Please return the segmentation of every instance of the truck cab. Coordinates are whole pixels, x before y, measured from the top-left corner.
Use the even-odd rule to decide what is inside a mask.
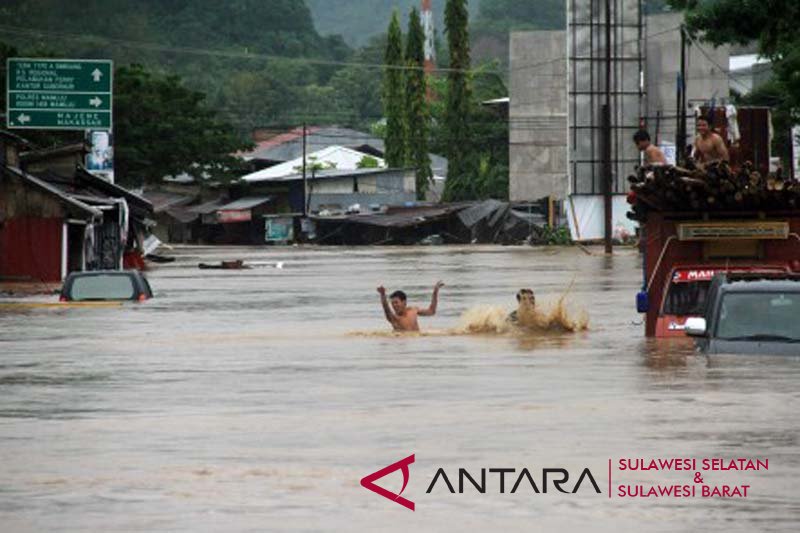
[[[800,273],[800,211],[732,212],[707,213],[652,211],[643,225],[644,257],[643,264],[644,286],[637,301],[637,309],[645,314],[645,332],[647,337],[686,337],[685,329],[688,318],[704,316],[708,300],[708,293],[713,277],[720,273],[743,274],[783,274]]]
[[[764,264],[760,265],[750,264],[729,264],[717,263],[705,264],[699,263],[685,264],[674,265],[668,275],[669,282],[665,286],[660,308],[656,321],[655,337],[685,337],[684,329],[689,318],[704,316],[708,299],[708,293],[715,275],[723,273],[741,274],[746,273],[767,275],[789,273],[788,265],[779,263],[774,265]]]

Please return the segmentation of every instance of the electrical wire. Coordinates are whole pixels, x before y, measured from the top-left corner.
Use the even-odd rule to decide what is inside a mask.
[[[395,65],[383,63],[374,63],[347,61],[302,57],[294,57],[260,53],[242,52],[183,46],[174,46],[142,41],[107,37],[94,34],[76,34],[64,32],[31,28],[22,28],[0,25],[0,33],[25,36],[40,36],[78,41],[90,41],[95,45],[97,40],[123,47],[166,53],[174,53],[249,60],[255,59],[301,63],[324,66],[361,67],[371,69],[384,69],[410,71],[424,71],[424,67],[408,65]],[[482,68],[476,69],[462,69],[446,67],[434,67],[433,72],[448,73],[454,72],[474,74],[500,74],[500,72]]]
[[[84,41],[89,40],[95,42],[99,40],[125,47],[169,53],[178,53],[250,60],[254,59],[284,61],[328,66],[357,67],[369,69],[386,69],[419,70],[420,67],[405,65],[401,66],[382,63],[371,63],[282,56],[256,53],[247,53],[192,47],[179,47],[147,42],[113,38],[90,34],[79,35],[65,32],[28,28],[19,28],[0,25],[0,33],[28,36],[45,36]],[[359,122],[383,119],[383,115],[363,115],[355,111],[337,111],[304,113],[299,110],[290,116],[298,117],[293,122],[320,120],[329,121],[332,117],[341,120]],[[229,120],[238,124],[251,123],[260,116],[269,117],[274,115],[269,112],[259,112],[248,105],[229,105],[212,106],[214,110]],[[562,130],[560,126],[550,126],[545,123],[550,117],[510,117],[504,120],[513,131],[529,131]],[[706,58],[718,68],[724,77],[704,77],[704,79],[727,79],[738,83],[742,88],[750,89],[745,84],[736,79],[736,75],[719,65],[693,37],[689,36],[690,40]],[[520,65],[508,69],[508,74],[555,63],[569,61],[566,55],[544,61]],[[435,72],[458,72],[474,74],[499,75],[498,71],[478,69],[435,68]],[[653,38],[679,30],[681,26],[677,26],[646,35],[643,39],[637,38],[615,43],[619,46]],[[545,97],[526,101],[526,105],[544,104],[552,101]],[[476,126],[497,124],[498,121],[472,122]],[[536,76],[557,78],[565,75],[541,73]],[[673,80],[665,80],[654,84],[658,85],[675,82]],[[442,140],[442,136],[436,136],[436,140]],[[289,122],[288,117],[281,120]]]
[[[723,73],[727,75],[728,79],[740,84],[740,86],[749,92],[751,88],[744,83],[736,79],[735,75],[731,74],[730,70],[723,67],[713,58],[711,56],[687,31],[686,36],[708,60],[710,62],[718,68]]]
[[[98,40],[124,47],[167,53],[177,53],[250,60],[254,59],[273,60],[329,66],[358,67],[373,69],[421,70],[425,67],[406,65],[392,65],[384,63],[374,63],[332,60],[313,58],[281,56],[270,54],[243,52],[239,52],[184,46],[180,47],[149,42],[107,37],[94,34],[77,34],[65,32],[32,28],[21,28],[4,25],[0,25],[0,33],[27,36],[42,36],[79,41],[90,41],[94,43]],[[505,73],[497,70],[484,68],[462,69],[446,67],[435,67],[432,71],[443,73],[455,72],[472,74],[499,75]],[[521,65],[507,69],[508,73],[545,66],[556,62],[567,61],[567,55],[545,61]],[[651,38],[679,30],[679,26],[648,35],[645,38]],[[619,42],[615,46],[622,46],[643,40],[638,38]]]

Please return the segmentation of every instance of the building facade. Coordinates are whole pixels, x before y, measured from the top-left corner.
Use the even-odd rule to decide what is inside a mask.
[[[605,3],[598,0],[569,0],[565,31],[534,31],[512,32],[510,36],[510,103],[509,108],[510,200],[520,202],[533,201],[549,195],[562,200],[574,239],[583,240],[601,238],[603,225],[602,123],[600,113],[605,100]],[[654,142],[675,153],[678,78],[680,71],[682,14],[671,13],[644,16],[641,0],[612,0],[611,124],[612,132],[613,226],[623,232],[633,231],[626,215],[627,178],[639,161],[639,154],[632,140],[633,133],[641,127],[648,129]],[[729,49],[689,41],[686,51],[687,108],[681,110],[687,117],[687,141],[693,140],[695,112],[703,106],[728,104],[731,81],[725,68],[729,60]]]

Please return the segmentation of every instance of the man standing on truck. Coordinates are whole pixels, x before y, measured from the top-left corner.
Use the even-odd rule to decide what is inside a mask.
[[[706,165],[713,162],[718,162],[722,161],[729,162],[729,155],[724,141],[721,136],[710,129],[709,121],[706,117],[702,116],[697,118],[696,125],[698,134],[695,140],[694,145],[693,157],[698,164],[702,165]]]
[[[651,139],[649,134],[645,129],[640,129],[634,134],[633,138],[634,142],[638,148],[644,155],[645,164],[650,165],[664,165],[668,163],[663,152],[656,146],[651,143]]]
[[[387,300],[386,290],[383,286],[379,286],[377,290],[380,295],[381,302],[384,313],[387,320],[392,326],[394,330],[400,332],[419,331],[419,327],[417,319],[418,316],[430,316],[435,315],[437,308],[439,290],[445,285],[440,281],[434,286],[432,299],[429,307],[424,309],[408,306],[406,294],[402,291],[398,290],[392,293]]]

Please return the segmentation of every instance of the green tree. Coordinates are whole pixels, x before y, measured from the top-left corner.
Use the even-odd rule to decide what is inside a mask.
[[[521,2],[517,0],[484,0],[480,2],[477,15],[475,19],[475,31],[506,35],[512,30],[537,29],[563,29],[566,23],[566,13],[564,0],[539,0],[535,2]]]
[[[747,44],[754,41],[758,43],[759,53],[772,61],[774,71],[777,93],[785,96],[785,104],[791,112],[794,122],[800,121],[800,32],[796,31],[800,23],[800,3],[796,0],[702,0],[668,0],[671,6],[685,11],[687,28],[715,46],[728,43],[735,44]]]
[[[448,177],[443,196],[444,201],[457,201],[472,197],[470,181],[472,170],[472,138],[470,130],[470,102],[471,94],[469,73],[470,65],[470,51],[468,31],[467,0],[447,0],[445,11],[445,23],[450,61],[448,75],[447,93],[444,118],[446,141],[446,156],[448,160]]]
[[[405,119],[404,72],[403,68],[404,64],[403,54],[402,33],[397,12],[394,11],[389,27],[384,61],[386,66],[383,76],[383,104],[384,114],[387,123],[385,141],[385,159],[389,167],[399,167],[405,165],[407,150],[407,127]]]
[[[139,65],[116,68],[114,109],[115,121],[115,170],[121,183],[127,185],[138,185],[145,182],[159,182],[164,175],[177,174],[187,171],[220,179],[236,176],[237,163],[231,154],[250,147],[238,137],[231,126],[219,120],[213,110],[206,106],[203,94],[183,87],[179,77],[156,74]]]
[[[220,88],[214,100],[213,107],[220,110],[220,114],[242,132],[250,131],[254,128],[268,124],[273,121],[294,104],[296,98],[292,98],[290,87],[271,74],[260,70],[250,72],[244,71],[235,71],[229,77],[225,85]]]
[[[473,189],[477,199],[493,198],[503,200],[508,200],[508,191],[509,161],[508,157],[509,137],[508,115],[500,108],[483,105],[482,102],[508,95],[508,90],[501,76],[496,73],[498,65],[496,61],[479,65],[473,69],[473,96],[471,104],[471,133],[477,141],[473,143],[475,153],[478,159],[476,184]]]
[[[473,70],[473,79],[469,109],[469,127],[473,148],[471,156],[474,167],[471,173],[471,179],[462,181],[461,200],[477,200],[491,198],[502,200],[508,200],[508,157],[509,133],[507,116],[504,111],[495,107],[482,105],[484,101],[505,96],[509,93],[500,75],[496,74],[497,62],[478,65]],[[439,98],[431,103],[431,153],[447,153],[449,141],[445,120],[448,83],[445,78],[432,78],[431,84]]]
[[[364,155],[359,161],[355,167],[360,169],[369,168],[379,168],[380,166],[378,159],[374,157],[368,155]]]
[[[340,69],[331,77],[330,84],[335,89],[337,112],[339,116],[339,123],[364,131],[368,131],[371,125],[382,116],[382,80],[378,70],[366,66],[352,65]],[[369,65],[377,65],[382,63],[386,47],[386,34],[381,34],[369,40],[368,44],[355,52],[351,60],[354,63],[361,63]]]
[[[416,176],[416,189],[418,199],[424,199],[433,175],[431,167],[428,138],[429,134],[429,114],[426,99],[426,78],[424,70],[424,33],[418,11],[413,7],[409,17],[409,24],[406,48],[406,59],[409,69],[406,74],[406,105],[408,136],[408,163],[415,168]]]

